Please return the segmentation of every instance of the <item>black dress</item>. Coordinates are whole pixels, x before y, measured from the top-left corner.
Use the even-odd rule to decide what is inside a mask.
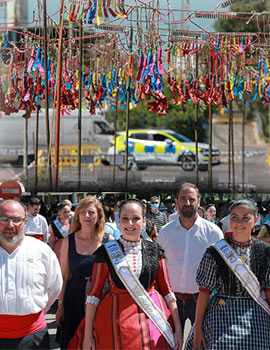
[[[65,292],[63,304],[64,304],[64,322],[62,326],[57,328],[56,342],[60,344],[61,349],[66,349],[70,340],[73,336],[78,326],[84,317],[85,315],[85,302],[90,283],[95,255],[82,255],[77,253],[76,249],[74,232],[68,236],[69,242],[68,256],[70,269],[71,273],[67,285]]]

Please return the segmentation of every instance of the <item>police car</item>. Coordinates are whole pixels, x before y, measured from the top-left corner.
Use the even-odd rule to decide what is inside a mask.
[[[142,170],[151,165],[179,165],[184,169],[182,170],[190,171],[194,170],[196,165],[195,161],[196,147],[195,143],[186,137],[171,130],[141,129],[143,130],[129,130],[128,153],[128,167],[130,168],[135,167]],[[107,164],[113,164],[114,160],[114,143],[115,141],[116,159],[116,163],[120,169],[124,169],[124,157],[126,146],[126,136],[125,132],[121,132],[116,138],[112,145],[108,150]],[[207,170],[208,168],[209,145],[205,143],[198,143],[198,164],[199,170]],[[220,151],[214,147],[212,149],[212,165],[220,164]]]

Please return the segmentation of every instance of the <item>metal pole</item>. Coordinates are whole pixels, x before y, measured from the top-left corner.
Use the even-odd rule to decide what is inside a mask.
[[[118,110],[118,92],[117,90],[116,97],[116,104],[115,108],[114,123],[114,146],[113,163],[113,191],[115,191],[115,187],[116,171],[116,144],[117,128]]]
[[[78,120],[78,188],[80,191],[81,185],[81,134],[82,114],[82,67],[83,61],[82,63],[83,51],[83,40],[81,39],[79,41],[79,93],[79,99]],[[82,20],[79,25],[79,34],[80,38],[82,38],[83,34],[83,27]]]
[[[196,104],[195,105],[195,138],[196,152],[195,156],[196,168],[196,184],[198,188],[199,178],[198,160],[198,121],[199,107],[198,103]],[[195,60],[196,58],[195,73],[195,78],[198,79],[198,53],[196,53]]]
[[[268,144],[270,144],[270,103],[268,103]],[[270,147],[268,146],[267,157],[267,161],[269,169],[270,167]]]
[[[125,159],[125,199],[127,199],[128,195],[127,190],[128,192],[128,140],[129,124],[130,110],[129,106],[130,100],[130,91],[131,83],[132,75],[131,77],[132,69],[132,61],[131,63],[132,48],[133,28],[131,28],[130,33],[130,48],[129,67],[128,78],[127,97],[127,104],[126,123],[126,140]]]
[[[44,51],[45,73],[45,114],[46,126],[47,148],[48,169],[49,187],[51,190],[52,188],[52,169],[51,158],[50,139],[50,135],[49,114],[49,102],[48,81],[48,68],[47,63],[48,59],[47,46],[47,27],[46,6],[46,0],[43,0],[43,20],[44,42]],[[37,159],[36,161],[36,166],[37,164]]]
[[[38,176],[38,155],[39,137],[39,108],[37,108],[36,115],[36,132],[35,149],[35,164],[36,162],[35,171],[35,193],[37,193],[37,188]]]
[[[235,168],[234,145],[234,136],[233,119],[233,101],[229,101],[231,102],[231,136],[231,142],[232,160],[232,187],[233,199],[235,196]]]
[[[62,64],[63,41],[63,31],[64,9],[64,0],[60,0],[60,20],[59,29],[58,52],[57,73],[57,77],[56,100],[56,117],[55,134],[55,138],[54,173],[54,187],[56,191],[58,188],[58,177],[59,153],[59,149],[60,127],[60,120],[61,90],[61,86]]]
[[[231,193],[231,127],[232,109],[232,105],[230,100],[229,102],[229,113],[228,130],[228,165],[228,193]]]
[[[244,195],[245,189],[245,100],[243,100],[242,105],[243,110],[242,111],[242,192]]]
[[[210,195],[212,192],[212,107],[213,106],[209,105],[209,144],[208,161],[208,191]]]
[[[24,171],[26,183],[26,188],[28,191],[28,120],[26,117],[24,120],[24,147],[23,164]]]

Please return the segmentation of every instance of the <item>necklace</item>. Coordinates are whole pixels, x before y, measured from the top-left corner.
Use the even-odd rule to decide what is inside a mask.
[[[239,242],[234,240],[230,237],[229,239],[235,250],[241,259],[248,265],[250,265],[250,256],[251,246],[253,242],[253,240],[252,239],[247,242],[243,243],[244,242]]]
[[[140,276],[142,268],[142,250],[141,239],[140,241],[134,242],[127,241],[121,236],[119,239],[120,243],[122,244],[123,250],[126,260],[128,263],[134,274],[138,277]]]
[[[230,236],[229,239],[231,243],[235,246],[242,248],[245,248],[251,246],[251,245],[253,242],[253,240],[251,239],[247,242],[239,242],[235,240]]]

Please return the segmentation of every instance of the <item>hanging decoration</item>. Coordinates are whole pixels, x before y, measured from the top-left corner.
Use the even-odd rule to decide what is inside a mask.
[[[139,100],[146,100],[149,111],[162,115],[167,114],[169,106],[168,97],[163,86],[166,81],[172,95],[172,102],[181,108],[190,102],[204,108],[208,105],[215,105],[225,109],[229,102],[236,99],[244,100],[248,98],[268,105],[270,94],[269,50],[270,46],[268,33],[212,33],[201,30],[169,30],[168,35],[162,35],[158,23],[165,15],[157,8],[149,6],[141,9],[141,15],[145,11],[146,24],[140,20],[139,11],[137,7],[136,32],[135,38],[136,46],[130,54],[126,43],[129,36],[129,27],[125,21],[131,10],[122,0],[70,0],[67,12],[67,19],[71,22],[90,26],[83,42],[84,50],[82,81],[83,89],[83,108],[89,109],[89,114],[96,114],[96,109],[109,108],[114,109],[117,99],[123,108],[136,108]],[[47,63],[48,73],[49,103],[54,106],[57,73],[56,56],[56,42],[51,34],[47,62],[44,63],[43,38],[26,31],[24,42],[23,35],[19,45],[10,41],[9,28],[1,31],[0,50],[0,63],[2,67],[0,81],[0,112],[8,115],[23,109],[25,118],[30,117],[31,113],[42,106],[45,95],[45,65]],[[71,110],[77,109],[79,104],[79,54],[75,35],[70,51],[69,37],[64,44],[61,101],[61,116],[68,116]],[[219,18],[221,13],[216,12],[194,11],[191,16],[207,18]],[[127,106],[127,89],[129,76],[131,79],[130,92],[130,105]],[[229,12],[222,15],[231,17],[238,14]],[[196,58],[199,63],[199,75],[196,71]],[[225,6],[225,0],[219,6]]]

